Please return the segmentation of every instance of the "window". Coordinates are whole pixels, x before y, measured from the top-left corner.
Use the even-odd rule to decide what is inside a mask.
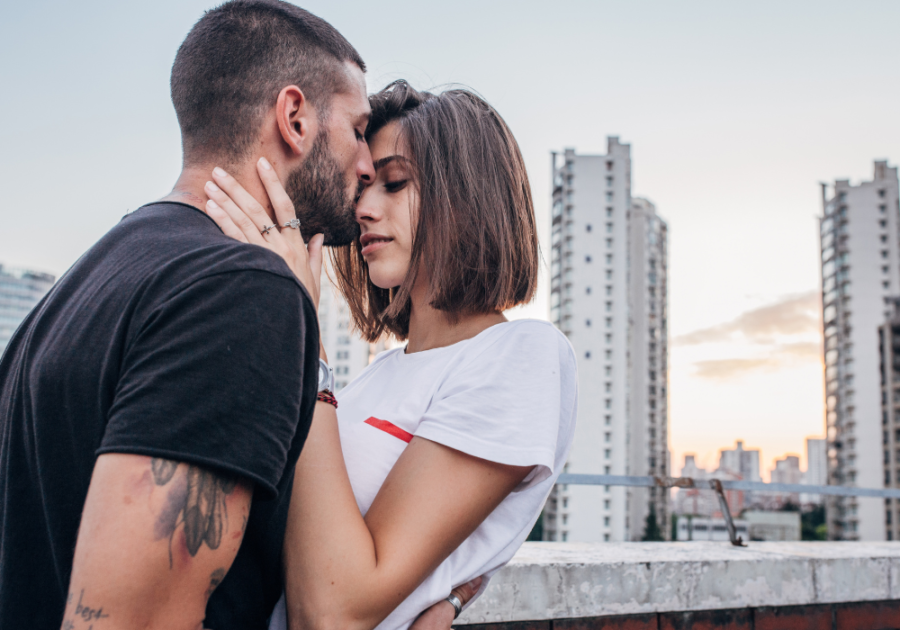
[[[615,210],[611,207],[607,207],[606,210],[606,214],[607,218],[612,218],[614,211]]]
[[[613,255],[611,254],[607,254],[606,257],[606,264],[611,265],[613,262]],[[886,256],[886,251],[885,253],[885,258]]]
[[[563,531],[562,534],[562,541],[565,542],[567,541],[567,536],[568,532],[567,531]]]
[[[887,266],[883,266],[882,265],[881,270],[883,274],[888,274],[889,272],[889,267]]]
[[[886,228],[886,220],[880,220],[879,223],[880,227],[882,228]],[[883,205],[882,208],[884,207]]]
[[[613,231],[613,223],[611,222],[607,222],[606,225],[606,229],[607,233],[612,233]]]
[[[605,357],[607,360],[611,360],[612,358],[612,350],[606,350],[605,353]]]
[[[606,308],[607,312],[611,312],[612,310],[613,303],[611,301],[607,301],[606,304]]]
[[[335,375],[345,375],[349,374],[349,366],[339,365],[334,368]]]
[[[336,352],[336,360],[345,360],[349,359],[349,351],[343,350],[341,350]]]
[[[585,261],[586,263],[590,263],[591,261],[591,257],[590,255],[586,255],[585,257]]]
[[[612,187],[613,185],[614,180],[612,176],[607,176],[606,179],[606,183],[608,187]]]
[[[607,443],[611,441],[611,434],[610,432],[606,432],[605,435],[605,440]]]
[[[607,344],[612,343],[612,336],[609,332],[605,336],[605,340]]]
[[[608,517],[604,517],[604,526],[607,526],[607,528],[610,524],[610,517],[606,516]]]
[[[586,224],[586,230],[587,232],[591,232],[592,231],[592,227],[591,224]]]
[[[607,317],[606,319],[605,317],[606,322],[606,326],[607,328],[611,328],[612,326],[612,319],[611,317]]]
[[[606,162],[607,170],[609,171],[613,170],[613,161],[610,160]]]
[[[889,287],[889,281],[884,281],[883,280],[882,285],[884,289],[888,289]]]
[[[886,193],[886,190],[884,189],[880,189],[878,192],[878,194],[880,198],[884,198]]]
[[[882,243],[886,243],[888,239],[887,235],[886,234],[882,234],[880,237]]]
[[[586,351],[585,354],[585,359],[590,359],[591,357],[591,353],[590,351]]]
[[[610,415],[606,415],[605,418],[605,425],[609,426],[611,423],[611,417]]]
[[[886,205],[881,205],[879,206],[879,210],[881,213],[885,213],[886,211]]]
[[[604,499],[604,508],[606,509],[610,509],[610,500],[606,499],[605,501]]]
[[[610,534],[606,533],[604,535],[604,542],[609,542],[610,540]]]
[[[881,253],[882,258],[887,259],[888,257],[888,251],[886,250],[882,250]]]
[[[605,375],[607,376],[611,376],[612,372],[612,367],[607,365],[605,368]]]
[[[612,191],[608,191],[606,194],[606,197],[607,201],[612,201],[613,199],[613,193]]]
[[[351,341],[350,337],[348,336],[339,336],[337,339],[337,343],[340,345],[350,345]]]
[[[591,326],[591,320],[589,319],[587,319],[585,324],[587,328]]]
[[[607,392],[611,392],[612,383],[610,382],[606,382],[605,385],[605,391]]]
[[[606,288],[606,294],[607,296],[611,296],[613,291],[613,287],[611,285],[607,285]]]
[[[591,294],[591,288],[592,287],[588,286],[586,288],[586,294],[589,295]]]
[[[606,241],[606,246],[609,250],[610,249],[613,247],[613,239],[611,238],[607,238]]]
[[[605,459],[609,459],[611,456],[611,450],[609,449],[605,449],[604,456],[605,454]]]
[[[612,400],[608,398],[606,399],[605,400],[605,406],[607,409],[611,409],[612,404]]]
[[[612,274],[613,274],[612,270],[606,270],[606,278],[607,280],[611,280],[612,278]],[[611,287],[608,287],[608,291],[611,292]]]

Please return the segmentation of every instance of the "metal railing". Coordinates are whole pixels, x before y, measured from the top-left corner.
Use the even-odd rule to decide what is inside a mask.
[[[886,488],[874,489],[843,486],[770,483],[735,480],[727,480],[713,479],[696,481],[689,477],[672,477],[576,474],[562,473],[557,480],[557,485],[591,485],[672,488],[695,488],[702,489],[705,485],[717,495],[731,543],[736,546],[746,546],[741,537],[736,535],[736,531],[723,490],[731,490],[778,493],[889,498],[900,498],[900,489]]]

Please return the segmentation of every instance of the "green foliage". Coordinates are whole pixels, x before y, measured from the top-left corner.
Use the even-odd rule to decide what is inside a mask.
[[[644,541],[663,541],[664,539],[662,532],[658,524],[656,515],[655,506],[651,503],[649,512],[646,518],[644,533],[641,540]]]
[[[543,541],[543,511],[542,511],[526,540],[529,541]]]
[[[801,513],[801,540],[827,540],[827,530],[825,510],[825,506],[819,505],[808,511]]]

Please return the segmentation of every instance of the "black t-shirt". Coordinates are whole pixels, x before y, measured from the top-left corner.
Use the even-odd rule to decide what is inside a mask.
[[[317,390],[318,331],[313,303],[281,258],[267,250],[228,239],[210,218],[190,205],[156,202],[125,217],[66,273],[17,330],[0,362],[0,629],[59,630],[62,619],[80,517],[97,455],[105,453],[127,453],[168,458],[236,474],[254,483],[254,494],[244,539],[232,568],[208,602],[206,626],[215,630],[263,628],[283,589],[281,553],[294,467],[309,429]]]

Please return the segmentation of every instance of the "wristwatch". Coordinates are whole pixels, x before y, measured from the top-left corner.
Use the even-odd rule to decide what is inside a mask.
[[[334,378],[333,369],[321,358],[319,359],[318,378],[318,394],[326,390],[330,393],[334,393]]]

